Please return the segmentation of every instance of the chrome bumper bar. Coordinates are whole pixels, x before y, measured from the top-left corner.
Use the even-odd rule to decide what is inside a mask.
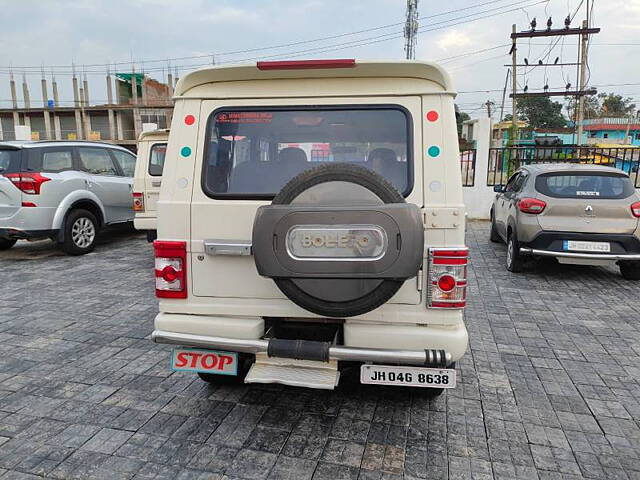
[[[544,250],[534,249],[526,247],[520,247],[520,254],[542,256],[559,257],[585,259],[600,260],[640,260],[640,254],[607,254],[579,252],[561,252]]]
[[[402,350],[338,346],[329,346],[329,360],[333,360],[395,364],[401,364],[424,366],[444,364],[448,366],[451,362],[451,356],[450,352],[444,352],[444,362],[442,358],[442,350]],[[219,349],[247,353],[267,353],[270,340],[258,339],[240,339],[206,336],[156,330],[151,334],[151,339],[157,343],[171,344],[192,347],[198,347],[212,349]]]

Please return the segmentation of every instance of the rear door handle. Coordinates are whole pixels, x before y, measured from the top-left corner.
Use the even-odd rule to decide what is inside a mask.
[[[161,185],[161,181],[152,181],[152,186],[155,187],[160,187]]]

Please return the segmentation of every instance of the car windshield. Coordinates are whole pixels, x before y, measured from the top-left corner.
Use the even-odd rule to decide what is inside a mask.
[[[206,139],[203,188],[211,196],[222,195],[272,197],[293,177],[305,170],[326,163],[341,162],[358,164],[371,169],[383,176],[400,192],[407,195],[411,189],[411,168],[408,115],[399,107],[300,109],[223,110],[215,112],[209,120]]]
[[[584,173],[551,173],[538,176],[536,180],[536,190],[548,196],[560,198],[567,198],[612,199],[625,198],[631,195],[634,191],[632,183],[627,176],[614,173],[595,173],[588,172]]]

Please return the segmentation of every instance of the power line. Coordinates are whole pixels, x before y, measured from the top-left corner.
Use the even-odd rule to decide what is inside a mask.
[[[260,56],[230,61],[221,61],[220,64],[237,63],[259,59],[293,56],[309,53],[320,53],[368,45],[403,37],[403,32],[393,32],[391,33],[330,45],[320,46],[305,50],[286,53],[281,53],[268,56]],[[430,24],[428,28],[420,28],[417,33],[425,33],[509,13],[523,8],[522,4],[532,0],[519,0],[513,3],[499,7],[469,14]],[[18,67],[10,66],[0,67],[0,73],[9,73],[15,70],[23,70],[34,69],[27,74],[40,74],[43,68],[49,71],[60,67],[66,70],[53,72],[58,75],[69,74],[69,66],[38,65],[40,66],[22,66]],[[107,64],[92,64],[76,65],[77,69],[82,69],[89,74],[104,74],[104,70],[87,70],[87,67],[107,67],[115,65],[129,65],[133,62],[118,62]],[[158,60],[145,60],[144,63],[170,62],[182,59],[210,58],[214,55],[219,56],[232,54],[229,52],[186,57],[180,57]],[[264,47],[257,49],[239,50],[234,53],[280,48],[287,45],[296,45],[323,40],[316,39],[268,47]],[[506,0],[495,0],[463,9],[458,9],[429,16],[431,18],[484,5],[502,2]],[[206,63],[173,66],[182,69],[210,65],[210,61]],[[152,67],[144,70],[149,73],[165,70],[165,65],[161,67]],[[390,24],[386,26],[358,31],[360,33],[393,26],[399,24]],[[495,12],[489,15],[485,15],[459,22],[453,22],[489,12]],[[524,7],[545,3],[551,0],[540,0]],[[508,10],[497,11],[509,6],[522,5]],[[348,34],[341,34],[323,39],[337,38]]]

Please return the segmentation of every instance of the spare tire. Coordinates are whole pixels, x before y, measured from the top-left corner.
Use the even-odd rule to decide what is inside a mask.
[[[415,205],[408,204],[392,185],[372,170],[353,164],[327,164],[302,172],[286,184],[273,200],[272,205],[260,208],[254,224],[253,243],[254,257],[259,274],[272,278],[281,291],[293,302],[310,312],[329,317],[348,317],[364,314],[387,302],[400,288],[405,279],[415,275],[420,268],[423,242],[423,228],[419,210]]]

